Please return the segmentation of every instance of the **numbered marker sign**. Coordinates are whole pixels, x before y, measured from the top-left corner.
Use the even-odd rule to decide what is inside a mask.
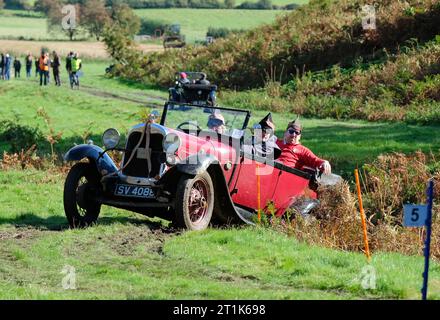
[[[425,226],[426,221],[427,217],[427,205],[404,205],[404,226],[409,227],[421,227]]]

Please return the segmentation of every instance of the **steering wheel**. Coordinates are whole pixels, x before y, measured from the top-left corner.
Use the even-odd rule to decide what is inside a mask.
[[[198,132],[202,131],[202,128],[199,127],[199,125],[193,122],[189,121],[185,121],[185,122],[180,123],[177,127],[176,129],[179,129],[183,131],[187,130],[189,129],[182,129],[181,127],[184,125],[191,125],[195,127],[196,127]]]

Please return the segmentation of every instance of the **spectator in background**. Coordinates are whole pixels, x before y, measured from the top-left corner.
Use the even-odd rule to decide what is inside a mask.
[[[71,60],[71,79],[72,77],[71,83],[71,87],[73,90],[74,86],[75,84],[78,90],[79,88],[79,71],[81,70],[82,66],[82,61],[83,60],[79,59],[79,54],[75,52]]]
[[[16,78],[20,78],[21,68],[21,63],[20,61],[16,56],[13,63],[14,73],[14,77]]]
[[[11,58],[8,53],[7,53],[5,57],[4,69],[4,79],[6,80],[10,80],[10,73],[11,65],[12,63]]]
[[[73,52],[71,52],[67,55],[66,60],[66,70],[68,73],[69,78],[69,82],[72,83],[72,66],[71,61],[73,56]]]
[[[32,66],[33,62],[33,57],[29,52],[25,59],[26,73],[26,77],[29,78],[31,77]]]
[[[1,53],[0,56],[0,79],[4,80],[4,72],[5,58],[3,53]]]
[[[53,52],[53,62],[52,66],[55,83],[56,86],[61,86],[60,78],[59,73],[59,68],[61,64],[60,63],[60,59],[58,55],[54,50]]]
[[[42,52],[40,57],[38,61],[39,63],[38,70],[39,68],[40,74],[40,86],[49,84],[48,83],[49,65],[49,58],[47,53],[43,52]]]
[[[49,54],[47,51],[45,54],[47,58],[48,67],[47,74],[47,84],[51,83],[50,82],[50,70],[52,63],[51,58],[50,60]]]
[[[40,75],[39,63],[39,59],[35,59],[35,76],[38,77],[36,76]]]

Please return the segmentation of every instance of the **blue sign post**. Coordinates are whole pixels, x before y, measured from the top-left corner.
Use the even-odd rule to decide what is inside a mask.
[[[421,291],[422,293],[422,299],[425,300],[427,299],[428,283],[429,262],[430,250],[431,237],[432,221],[432,214],[433,192],[433,180],[430,180],[429,183],[427,193],[428,205],[426,224],[426,238],[424,251],[425,259],[425,267],[423,275],[423,286]]]
[[[426,226],[426,235],[424,251],[425,265],[423,275],[423,286],[421,290],[423,300],[426,300],[427,297],[428,283],[429,261],[430,253],[431,233],[432,221],[433,188],[434,187],[433,180],[430,180],[428,184],[427,193],[427,205],[404,205],[404,218],[403,225],[407,227],[421,227]]]

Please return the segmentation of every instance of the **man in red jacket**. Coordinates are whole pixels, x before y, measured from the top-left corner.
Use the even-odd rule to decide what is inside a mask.
[[[277,159],[277,161],[281,162],[285,165],[291,167],[302,170],[304,167],[317,168],[327,175],[332,173],[330,163],[326,160],[321,159],[314,155],[312,151],[300,144],[301,132],[302,128],[298,118],[296,120],[289,123],[283,139],[277,140],[277,144],[281,150],[281,155]]]

